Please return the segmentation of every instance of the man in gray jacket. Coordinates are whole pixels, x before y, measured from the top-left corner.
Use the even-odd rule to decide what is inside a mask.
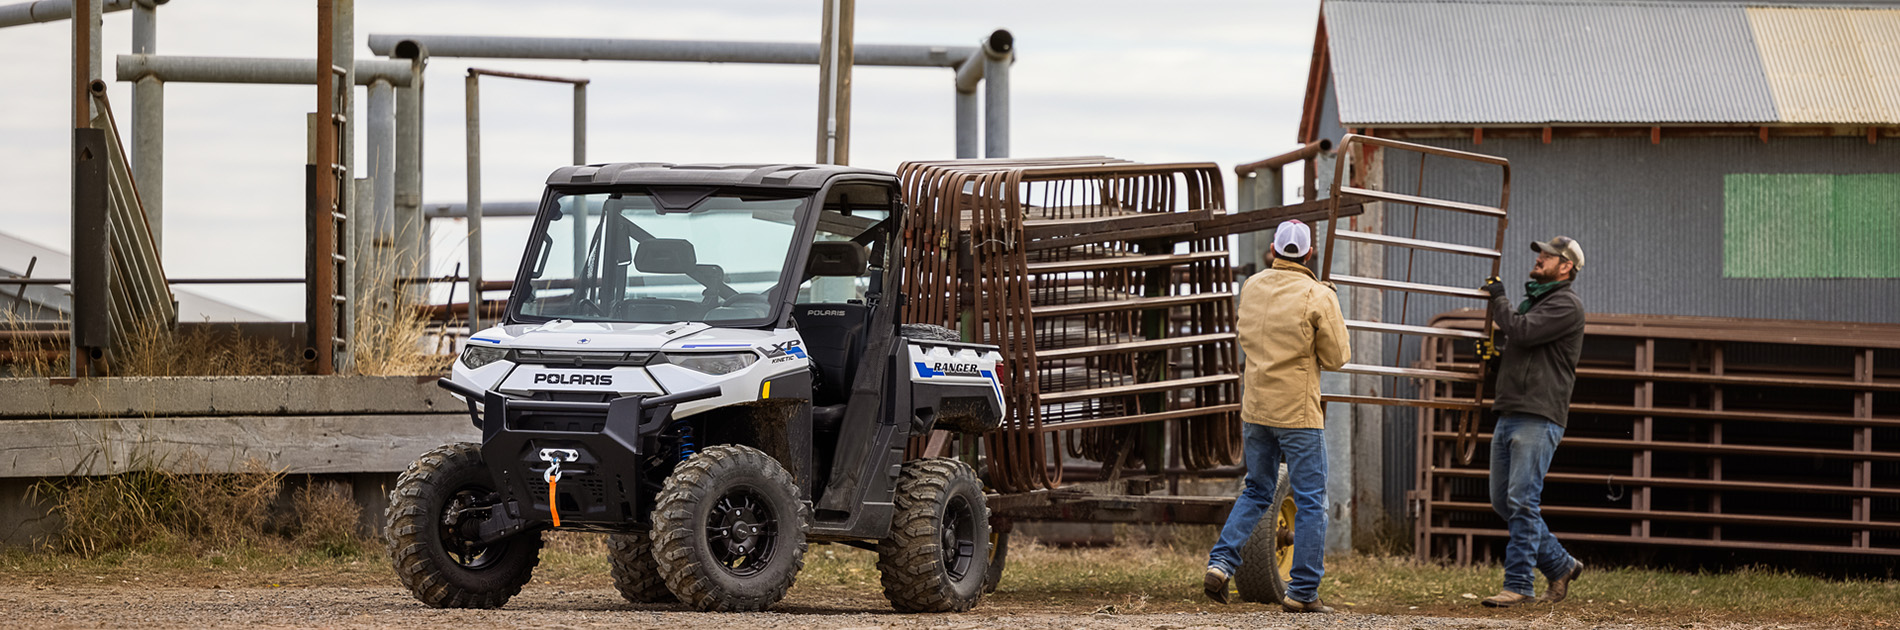
[[[1499,279],[1491,277],[1482,288],[1490,294],[1489,310],[1503,348],[1493,408],[1499,417],[1490,445],[1490,496],[1495,511],[1507,521],[1509,534],[1505,555],[1503,591],[1482,601],[1487,607],[1507,607],[1534,601],[1533,566],[1550,581],[1543,602],[1555,603],[1567,597],[1569,585],[1582,573],[1583,564],[1568,554],[1549,530],[1539,510],[1544,479],[1567,424],[1567,413],[1584,334],[1585,310],[1572,285],[1585,260],[1582,250],[1574,239],[1560,235],[1548,241],[1531,243],[1537,257],[1526,286],[1527,298],[1513,308]]]

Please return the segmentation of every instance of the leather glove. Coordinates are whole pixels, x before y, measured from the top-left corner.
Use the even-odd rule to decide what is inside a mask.
[[[1481,287],[1482,290],[1488,293],[1490,297],[1494,299],[1505,296],[1505,288],[1500,278],[1494,276],[1487,279]]]

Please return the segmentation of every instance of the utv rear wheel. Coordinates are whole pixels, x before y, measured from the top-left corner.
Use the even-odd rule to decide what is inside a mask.
[[[436,608],[498,608],[519,592],[538,563],[542,540],[539,530],[484,545],[474,540],[475,527],[486,517],[495,495],[492,478],[476,444],[460,443],[442,446],[419,457],[399,478],[391,493],[386,515],[387,550],[400,581],[422,602]]]
[[[1290,492],[1287,470],[1283,465],[1278,472],[1274,499],[1239,552],[1242,563],[1234,577],[1235,587],[1243,601],[1275,604],[1282,603],[1292,567],[1293,541],[1296,507]]]
[[[980,482],[969,466],[954,459],[924,459],[906,463],[901,471],[894,499],[896,510],[890,536],[878,543],[879,568],[886,597],[899,612],[960,612],[969,610],[982,596],[988,576],[990,533],[987,510]]]
[[[626,600],[632,603],[661,603],[679,601],[668,588],[654,558],[651,534],[646,532],[631,534],[616,534],[609,537],[608,546],[611,569],[615,587]]]
[[[670,591],[686,603],[702,611],[738,612],[763,610],[783,598],[803,565],[810,510],[800,498],[790,475],[781,464],[753,447],[721,445],[707,447],[680,465],[666,481],[657,501],[653,519],[655,559]]]

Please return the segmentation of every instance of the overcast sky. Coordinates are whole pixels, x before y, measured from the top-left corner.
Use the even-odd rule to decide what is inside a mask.
[[[997,27],[1015,34],[1018,59],[1012,70],[1012,156],[1105,155],[1146,162],[1215,161],[1223,169],[1293,148],[1319,0],[1215,0],[1165,3],[1128,0],[858,0],[856,26],[858,43],[972,45]],[[440,59],[428,67],[424,157],[424,202],[463,202],[465,195],[463,73],[468,66],[591,78],[588,161],[809,162],[815,158],[816,66]],[[295,277],[303,275],[304,114],[316,108],[310,87],[173,84],[165,88],[164,264],[169,277]],[[440,34],[800,42],[818,40],[820,0],[548,0],[356,0],[357,56],[369,59],[369,34]],[[62,250],[69,248],[70,24],[64,21],[0,29],[0,230]],[[851,154],[854,165],[891,171],[904,160],[954,158],[952,71],[944,69],[862,67],[854,71]],[[571,90],[561,86],[489,79],[482,88],[484,198],[489,201],[536,200],[547,172],[571,158]],[[167,55],[315,58],[315,2],[304,0],[173,0],[159,9],[158,52]],[[193,288],[280,319],[303,319],[300,285]],[[105,74],[119,122],[129,124],[130,86],[115,80],[112,57],[129,52],[131,11],[105,15]],[[522,248],[521,221],[490,220],[485,268],[510,274]],[[437,220],[433,273],[447,273],[462,256],[461,223]]]

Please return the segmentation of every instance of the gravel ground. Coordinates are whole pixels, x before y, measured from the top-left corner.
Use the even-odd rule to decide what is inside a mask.
[[[1723,629],[1761,626],[1678,622],[1660,626],[1621,620],[1583,620],[1559,612],[1526,614],[1514,610],[1508,618],[1415,617],[1362,614],[1292,615],[1254,605],[1232,606],[1242,611],[1153,614],[1080,614],[1018,605],[1003,607],[982,604],[972,613],[946,615],[902,615],[890,612],[881,599],[794,594],[772,612],[715,614],[689,611],[677,605],[635,608],[609,589],[587,590],[528,589],[501,610],[440,610],[424,607],[399,588],[303,587],[268,588],[179,588],[123,584],[114,586],[18,586],[0,591],[0,615],[8,626],[19,628],[304,628],[327,627],[378,628],[507,627],[558,629],[573,628],[689,628],[693,630],[805,628],[859,629],[884,628],[956,630],[1005,627],[1014,630],[1101,629],[1200,630],[1221,628],[1431,629],[1538,628],[1573,629],[1594,628]]]

